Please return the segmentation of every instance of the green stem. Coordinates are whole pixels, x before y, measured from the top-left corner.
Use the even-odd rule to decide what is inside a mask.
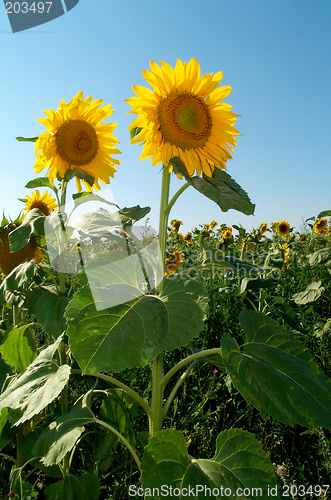
[[[170,173],[167,166],[163,165],[162,176],[161,199],[160,205],[159,228],[159,246],[160,252],[161,266],[158,266],[157,286],[156,291],[157,295],[161,293],[164,274],[166,251],[167,227],[168,217],[168,213],[167,211],[169,195],[170,183]]]
[[[143,407],[149,417],[151,413],[151,409],[146,401],[137,393],[129,387],[116,379],[104,374],[98,373],[84,373],[84,375],[99,378],[108,382],[118,387],[131,396]],[[78,369],[72,369],[71,374],[74,375],[81,375],[82,371]]]
[[[103,421],[96,418],[94,422],[100,425],[110,431],[114,433],[127,448],[130,452],[134,459],[139,469],[141,463],[138,456],[137,455],[133,448],[130,444],[124,437],[122,434],[121,434],[115,429],[114,428]]]
[[[0,457],[7,458],[7,459],[12,461],[15,465],[17,463],[15,459],[12,457],[6,454],[2,453],[0,453]]]
[[[163,379],[163,353],[160,353],[153,362],[152,377],[152,404],[151,413],[149,421],[149,431],[150,437],[154,436],[156,432],[160,431],[162,428],[162,411],[163,397],[164,387],[162,383]]]
[[[178,198],[190,185],[190,184],[191,183],[187,182],[178,190],[172,198],[167,206],[166,210],[166,214],[169,215],[171,209]]]
[[[175,373],[182,368],[194,361],[200,358],[206,357],[210,355],[216,354],[220,354],[221,356],[221,348],[211,348],[213,349],[204,350],[189,356],[175,365],[172,369],[167,372],[162,381],[163,390],[164,389],[169,381]],[[224,366],[224,373],[227,373]]]
[[[20,321],[20,310],[18,305],[14,304],[13,307],[13,324],[15,328],[19,323]]]
[[[193,368],[196,363],[198,363],[198,362],[197,358],[196,360],[191,363],[191,364],[180,377],[168,398],[164,406],[162,413],[162,422],[163,422],[169,408],[178,390],[185,380]]]

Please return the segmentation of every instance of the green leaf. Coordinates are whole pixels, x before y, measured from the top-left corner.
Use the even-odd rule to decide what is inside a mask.
[[[135,435],[129,413],[123,402],[117,397],[115,391],[107,391],[107,396],[103,399],[102,404],[100,410],[99,418],[107,423],[113,427],[121,433],[128,441],[131,445],[136,446]]]
[[[132,225],[143,218],[150,212],[151,208],[149,207],[140,207],[140,205],[136,205],[138,206],[131,207],[129,208],[125,207],[122,209],[120,209],[118,213],[123,227],[130,226]]]
[[[15,368],[17,372],[22,373],[33,361],[37,356],[37,350],[30,328],[31,325],[26,324],[24,325],[15,327],[5,334],[5,338],[4,341],[0,347],[1,352],[5,361],[11,366]]]
[[[320,372],[312,356],[296,339],[290,332],[264,314],[251,311],[243,311],[239,317],[240,323],[246,335],[246,343],[239,347],[235,340],[227,333],[222,336],[222,354],[225,365],[233,384],[237,388],[248,403],[256,407],[261,412],[263,419],[269,412],[277,421],[294,426],[295,422],[305,427],[320,426],[331,429],[331,387],[330,380]]]
[[[85,192],[80,192],[82,193],[77,193],[72,195],[72,197],[75,203],[74,208],[76,208],[82,204],[86,202],[93,201],[97,201],[108,204],[108,205],[115,206],[119,208],[115,203],[110,202],[103,198],[93,193]]]
[[[330,216],[331,216],[331,210],[325,210],[327,211],[323,211],[318,214],[317,219],[323,218],[324,216],[324,218]]]
[[[37,300],[35,308],[35,313],[39,322],[42,324],[43,329],[55,338],[62,334],[66,329],[66,322],[64,316],[65,309],[69,301],[68,297],[63,297],[45,290],[45,293]]]
[[[59,395],[66,384],[69,377],[71,369],[68,365],[59,366],[53,358],[54,354],[62,340],[62,335],[56,342],[45,349],[41,351],[39,355],[20,377],[13,378],[6,389],[0,396],[0,411],[5,407],[15,411],[9,411],[8,420],[16,426],[30,419],[37,414],[55,399]]]
[[[11,426],[7,419],[8,409],[4,407],[0,413],[0,451],[12,441],[15,437],[19,431],[19,429],[20,428]]]
[[[38,266],[37,262],[34,259],[28,262],[24,262],[15,268],[3,281],[0,286],[0,305],[4,303],[4,297],[7,303],[16,303],[22,300],[22,304],[19,305],[22,306],[24,301],[23,302],[22,296],[28,292],[28,290],[24,289],[24,284],[28,282],[35,274]]]
[[[121,227],[121,223],[118,212],[109,213],[106,209],[100,208],[93,212],[81,215],[71,223],[72,227],[78,230],[93,236],[104,232],[117,227]]]
[[[8,373],[9,376],[12,372],[12,370],[11,368],[4,360],[0,355],[0,392],[1,394],[1,389]]]
[[[175,157],[168,162],[177,168],[181,174],[185,176],[186,181],[190,183],[193,187],[205,196],[213,201],[220,207],[223,212],[227,212],[229,209],[233,209],[248,215],[254,215],[255,205],[251,203],[250,199],[245,191],[223,170],[215,169],[211,178],[203,174],[202,177],[188,177],[185,173],[185,168],[179,158]]]
[[[32,451],[35,456],[42,456],[41,461],[45,466],[50,466],[59,463],[63,458],[73,447],[78,439],[85,429],[84,425],[93,422],[95,418],[88,405],[91,394],[90,391],[74,405],[69,413],[60,417],[50,424],[47,429],[41,433]]]
[[[69,182],[72,178],[77,177],[85,181],[92,187],[94,183],[94,177],[82,170],[74,169],[68,169],[66,172],[64,177],[62,179],[58,174],[57,177],[59,181],[65,180],[63,181]]]
[[[241,282],[240,292],[242,293],[247,290],[252,290],[270,288],[273,284],[274,283],[272,279],[268,278],[243,278]]]
[[[296,301],[295,302],[295,303],[304,305],[305,304],[316,301],[322,294],[325,290],[325,288],[321,286],[322,282],[318,281],[319,282],[314,282],[308,285],[304,291],[297,293],[292,296],[292,300]]]
[[[53,190],[54,191],[56,191],[53,185],[54,184],[51,184],[48,177],[39,177],[28,182],[25,186],[26,188],[31,189],[42,187],[46,187]]]
[[[135,127],[131,129],[130,130],[130,138],[132,139],[138,135],[142,129],[141,127]]]
[[[194,459],[188,455],[185,438],[181,433],[173,429],[168,429],[156,433],[150,440],[146,448],[141,464],[141,480],[147,497],[149,492],[153,498],[170,498],[174,496],[169,490],[170,485],[173,489],[178,488],[182,491],[181,499],[187,496],[189,492],[197,499],[212,499],[216,500],[224,496],[230,496],[236,500],[242,500],[244,488],[251,488],[251,494],[245,495],[247,499],[267,498],[268,488],[277,484],[277,479],[273,471],[273,467],[269,459],[269,455],[263,451],[262,446],[253,435],[240,429],[231,429],[220,434],[217,439],[217,447],[215,457],[211,460]],[[167,485],[169,491],[157,495],[153,494],[153,488],[158,488],[160,493],[162,485]]]
[[[116,371],[137,366],[144,366],[156,357],[160,352],[169,351],[187,344],[200,333],[204,325],[203,320],[206,314],[208,301],[205,289],[200,282],[193,280],[183,280],[179,275],[169,279],[165,278],[162,294],[158,296],[150,295],[144,295],[139,289],[134,275],[121,273],[119,286],[115,284],[100,290],[100,298],[95,304],[90,289],[86,287],[78,291],[68,305],[65,315],[69,320],[67,333],[70,338],[70,347],[75,358],[84,372]],[[103,304],[104,296],[111,294],[117,295],[123,292],[123,284],[132,289],[132,295],[140,296],[129,302],[121,304],[111,308],[98,310],[98,304]]]
[[[211,248],[202,240],[202,244],[204,248],[205,257],[207,262],[212,262],[217,263],[220,267],[229,268],[236,270],[238,274],[244,276],[248,275],[250,279],[254,275],[258,275],[262,273],[265,269],[264,267],[258,266],[246,261],[237,258],[232,256],[226,255],[220,250]]]
[[[45,216],[39,209],[35,208],[28,212],[20,226],[9,234],[10,250],[14,252],[19,250],[27,245],[33,232],[37,232],[40,236],[44,235],[44,226]]]
[[[323,264],[329,261],[331,257],[331,249],[329,248],[322,248],[322,249],[315,251],[313,254],[309,255],[309,264],[313,267],[319,264]]]
[[[36,142],[38,138],[38,136],[30,138],[26,138],[19,136],[15,138],[17,139],[15,140],[18,140],[20,142]]]
[[[10,476],[10,490],[13,491],[19,500],[26,500],[27,498],[31,498],[29,495],[34,487],[31,484],[23,480],[22,473],[23,467],[18,468],[14,466],[11,471]]]
[[[81,476],[75,476],[71,474],[66,475],[63,480],[49,486],[45,490],[45,495],[47,500],[97,500],[99,497],[100,482],[97,476],[90,473],[88,473]]]

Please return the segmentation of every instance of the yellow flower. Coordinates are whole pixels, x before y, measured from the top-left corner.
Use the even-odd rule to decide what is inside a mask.
[[[68,170],[81,170],[94,178],[94,187],[99,190],[99,180],[108,185],[116,170],[113,164],[121,164],[118,160],[114,159],[109,155],[122,153],[113,145],[119,142],[112,134],[118,124],[112,123],[101,124],[100,122],[112,114],[111,104],[99,107],[104,102],[100,99],[92,102],[92,96],[84,99],[82,90],[67,104],[62,100],[57,111],[51,110],[43,111],[48,117],[37,120],[46,126],[48,130],[40,135],[35,144],[35,152],[37,159],[34,166],[36,173],[48,167],[47,175],[52,184],[56,177],[63,178]],[[80,179],[76,177],[77,190],[81,191]],[[84,180],[83,182],[89,191],[93,191],[89,183]]]
[[[153,158],[152,166],[162,162],[172,170],[169,161],[174,157],[179,157],[185,166],[190,178],[196,170],[198,177],[202,172],[210,178],[215,168],[225,169],[227,160],[232,158],[231,153],[236,145],[235,135],[241,135],[234,127],[237,115],[231,112],[232,106],[220,102],[232,92],[230,85],[217,88],[223,77],[223,72],[200,76],[200,67],[197,60],[193,58],[187,63],[177,59],[177,63],[174,69],[168,64],[161,61],[161,68],[154,61],[150,63],[151,71],[143,70],[144,79],[152,86],[153,91],[143,86],[132,86],[134,92],[138,97],[129,98],[125,101],[133,108],[130,112],[139,116],[130,125],[129,130],[136,128],[140,129],[139,134],[130,143],[144,143],[141,159]]]
[[[216,221],[212,221],[210,225],[210,228],[213,229],[216,227],[218,223]]]
[[[264,235],[268,228],[268,223],[266,222],[262,224],[261,223],[260,230],[259,228],[261,234]]]
[[[232,237],[232,227],[226,227],[226,226],[221,229],[221,236],[225,239],[231,239]]]
[[[178,251],[175,251],[175,252],[168,254],[167,258],[165,262],[165,269],[164,276],[168,276],[169,274],[173,274],[181,264],[183,261],[185,254]]]
[[[27,212],[35,208],[39,209],[44,215],[48,216],[52,210],[56,210],[57,206],[56,201],[47,191],[41,196],[39,190],[32,193],[32,197],[27,196],[27,201],[24,208]]]
[[[172,227],[173,227],[175,232],[178,232],[180,225],[182,225],[182,220],[172,220],[171,223]]]
[[[200,234],[200,235],[202,238],[203,239],[204,239],[210,236],[210,231],[206,230],[202,230]]]
[[[326,218],[323,218],[319,220],[314,224],[314,231],[320,233],[324,233],[328,222]]]
[[[191,243],[192,241],[192,234],[193,233],[189,232],[185,235],[184,239],[186,242]]]
[[[289,223],[284,220],[282,220],[277,224],[276,231],[280,236],[286,236],[290,231],[290,227]]]

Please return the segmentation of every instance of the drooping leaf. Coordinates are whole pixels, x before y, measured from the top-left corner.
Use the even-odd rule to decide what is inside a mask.
[[[323,211],[318,214],[317,219],[318,219],[331,216],[331,210],[325,210],[327,211]]]
[[[229,209],[233,209],[248,215],[254,215],[255,205],[251,203],[250,199],[245,191],[232,179],[230,175],[223,170],[215,168],[212,177],[208,177],[203,174],[201,178],[197,176],[191,177],[185,176],[185,167],[183,170],[183,165],[180,159],[176,157],[169,161],[185,178],[193,187],[205,196],[215,202],[220,207],[223,212],[227,212]]]
[[[30,328],[29,324],[19,325],[6,333],[4,340],[0,347],[0,351],[5,361],[11,366],[15,368],[18,373],[22,373],[33,361],[37,356],[37,350]]]
[[[72,408],[68,414],[60,417],[50,424],[46,430],[40,435],[32,451],[35,456],[41,456],[42,463],[46,466],[50,466],[58,463],[62,460],[66,453],[72,449],[78,439],[85,429],[84,425],[92,422],[96,419],[89,407],[90,392],[83,396]]]
[[[10,250],[14,252],[19,250],[27,245],[33,232],[37,232],[40,236],[44,235],[44,228],[45,216],[38,208],[34,208],[28,212],[23,221],[21,225],[9,234]]]
[[[181,433],[173,429],[167,429],[157,433],[151,438],[145,450],[141,465],[141,481],[146,491],[150,490],[152,498],[171,498],[170,485],[173,489],[178,488],[182,493],[181,498],[187,497],[189,492],[197,499],[210,499],[217,500],[224,496],[230,496],[236,500],[242,499],[243,491],[249,488],[251,493],[244,497],[250,500],[254,500],[258,498],[267,498],[268,488],[278,484],[268,454],[263,451],[262,446],[253,435],[240,429],[231,429],[223,432],[218,436],[216,453],[214,459],[194,459],[188,455],[185,438]],[[158,488],[160,493],[162,485],[168,485],[168,490],[161,496],[153,495],[153,488]]]
[[[124,208],[119,210],[119,214],[121,222],[124,228],[127,226],[131,226],[136,222],[142,219],[143,218],[150,212],[151,208],[149,207],[140,207],[140,205],[135,206],[127,208],[128,207],[124,207]]]
[[[109,230],[117,227],[121,227],[121,223],[120,218],[118,212],[109,212],[103,208],[99,208],[99,209],[93,212],[81,215],[70,224],[75,229],[79,230],[92,235],[102,233]]]
[[[134,276],[126,276],[123,272],[121,276],[122,280],[118,286],[113,286],[100,291],[100,303],[104,300],[104,295],[121,293],[124,284],[132,287],[132,294],[136,293],[138,297],[129,302],[123,303],[111,308],[98,310],[88,286],[78,291],[68,305],[65,315],[69,320],[68,333],[72,352],[83,372],[116,371],[137,366],[144,366],[152,360],[163,351],[169,351],[187,344],[203,330],[203,321],[207,308],[207,297],[205,289],[200,282],[193,280],[184,280],[177,276],[171,279],[165,279],[162,294],[158,296],[150,295],[144,295],[139,289]]]
[[[297,423],[305,427],[320,426],[331,429],[331,386],[330,379],[320,372],[312,356],[296,339],[290,332],[264,314],[251,311],[243,311],[239,317],[240,323],[246,335],[246,343],[239,347],[236,341],[227,333],[222,336],[222,354],[225,365],[233,384],[241,393],[248,403],[256,407],[261,412],[263,419],[268,413],[280,422],[291,425]]]
[[[32,484],[31,484],[24,480],[22,476],[23,468],[14,466],[11,471],[10,476],[10,491],[14,492],[16,496],[14,497],[20,500],[24,500],[28,498],[33,488]]]
[[[247,290],[252,290],[270,288],[273,284],[274,283],[272,279],[268,278],[243,278],[241,282],[241,286],[240,289],[241,293],[242,293]]]
[[[63,297],[47,291],[44,292],[36,302],[35,311],[38,320],[42,325],[43,329],[55,338],[62,334],[66,329],[66,322],[64,316],[65,309],[69,301],[68,297]]]
[[[325,288],[321,286],[323,282],[319,281],[318,282],[314,282],[308,285],[304,291],[297,293],[292,296],[292,299],[298,304],[305,304],[316,301],[322,294],[324,292]]]
[[[82,193],[77,193],[72,195],[72,197],[75,203],[75,208],[76,208],[82,204],[91,201],[97,201],[108,204],[108,205],[115,206],[119,208],[116,204],[105,199],[93,193],[85,192],[80,192]]]
[[[319,264],[323,264],[328,262],[331,258],[331,249],[329,248],[323,248],[314,252],[313,254],[309,255],[309,264],[313,267]]]
[[[94,177],[82,170],[76,169],[68,169],[65,174],[62,180],[58,173],[57,178],[59,181],[63,180],[67,182],[68,182],[75,177],[77,177],[85,181],[92,187],[94,183]]]
[[[48,486],[45,490],[45,495],[47,500],[97,500],[99,497],[100,482],[97,476],[90,473],[88,473],[81,476],[75,476],[71,474],[67,474],[64,479],[54,484]]]
[[[12,379],[9,385],[6,389],[0,396],[0,411],[5,407],[12,409],[8,415],[8,420],[16,426],[30,419],[37,414],[55,399],[61,392],[67,382],[71,370],[68,365],[59,366],[53,358],[55,352],[62,340],[62,336],[60,336],[55,343],[41,351],[39,355],[20,377]]]
[[[102,404],[100,410],[99,418],[107,423],[113,427],[121,433],[127,440],[131,444],[135,447],[135,435],[129,413],[123,402],[118,398],[116,397],[116,393],[113,391],[107,391],[107,397],[103,399]]]

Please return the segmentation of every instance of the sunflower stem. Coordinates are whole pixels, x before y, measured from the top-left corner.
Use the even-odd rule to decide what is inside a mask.
[[[161,266],[158,266],[158,272],[163,274],[161,276],[157,276],[157,284],[156,292],[157,294],[161,293],[164,274],[165,263],[166,249],[167,230],[168,214],[168,206],[170,183],[170,174],[169,170],[167,166],[163,165],[162,174],[161,200],[160,205],[159,230],[159,244],[160,252]]]
[[[167,206],[166,211],[167,217],[169,214],[171,209],[180,195],[190,186],[190,182],[186,182],[175,194],[170,201]]]

